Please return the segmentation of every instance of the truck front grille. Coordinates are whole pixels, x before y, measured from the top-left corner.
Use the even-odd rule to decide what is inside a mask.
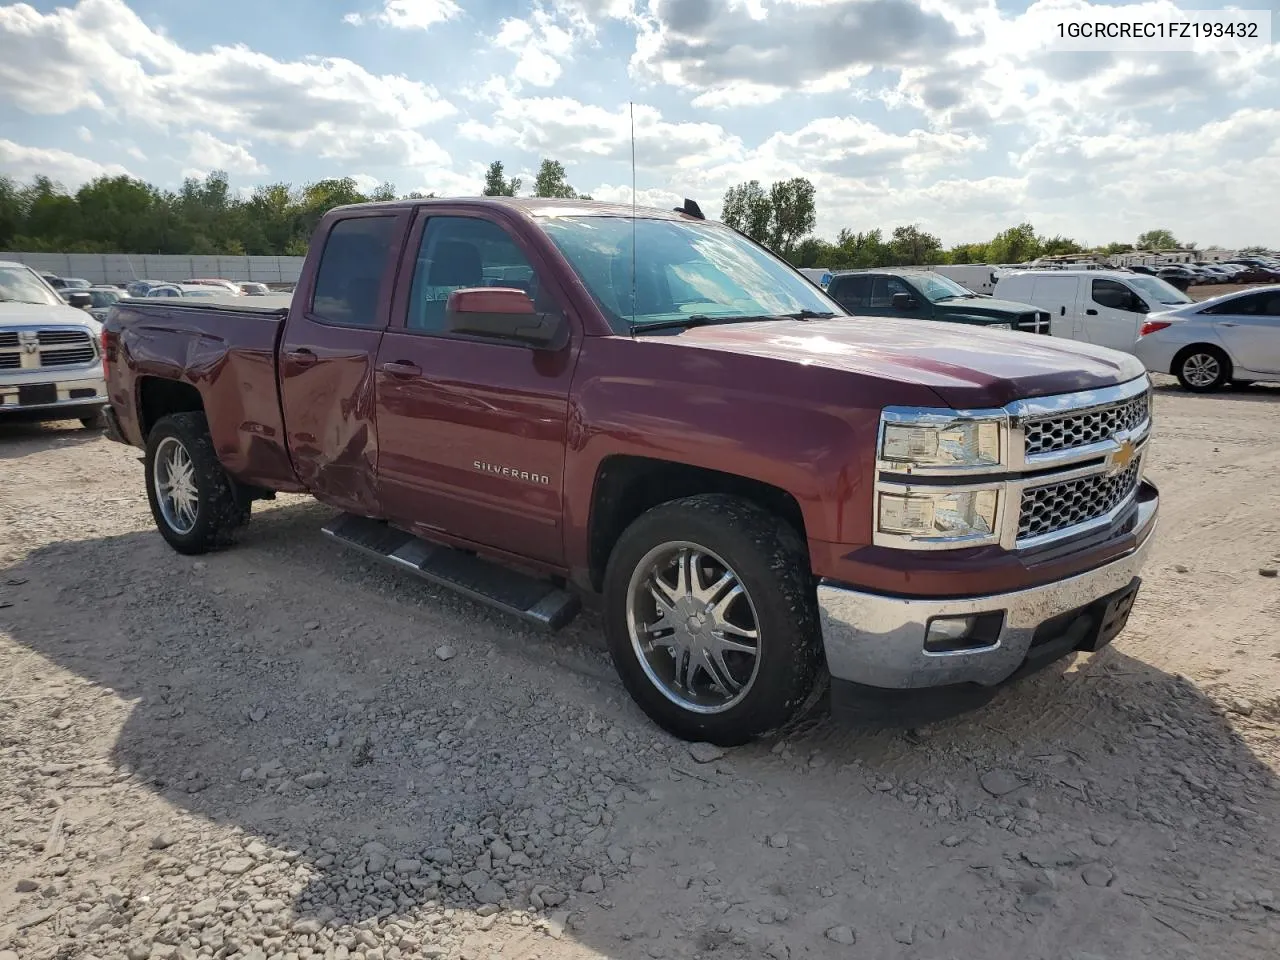
[[[93,346],[57,349],[45,349],[40,352],[40,363],[41,367],[66,366],[90,363],[94,361],[96,355]]]
[[[1137,458],[1124,470],[1115,474],[1099,473],[1076,479],[1027,489],[1022,493],[1018,533],[1019,541],[1057,532],[1104,516],[1122,504],[1137,490],[1141,476],[1141,458]]]
[[[55,329],[25,330],[0,332],[0,369],[32,369],[82,366],[94,363],[99,356],[91,332],[81,329]]]
[[[1048,314],[1038,311],[1016,315],[1013,324],[1013,328],[1022,332],[1046,335],[1050,333],[1050,319]]]
[[[1024,425],[1025,456],[1029,458],[1035,455],[1071,449],[1111,439],[1121,433],[1131,432],[1148,422],[1150,415],[1150,391],[1112,405],[1027,421]]]

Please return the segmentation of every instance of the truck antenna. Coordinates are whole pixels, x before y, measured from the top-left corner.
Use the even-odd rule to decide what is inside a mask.
[[[632,193],[632,236],[631,259],[631,312],[630,333],[634,338],[636,329],[636,296],[637,288],[636,265],[636,228],[637,206],[636,181],[636,156],[634,114],[634,102],[629,102],[630,119]]]

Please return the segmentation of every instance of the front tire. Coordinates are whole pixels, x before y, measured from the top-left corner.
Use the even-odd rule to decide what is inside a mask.
[[[1184,388],[1193,392],[1206,393],[1220,390],[1231,378],[1231,364],[1229,358],[1218,348],[1208,345],[1196,345],[1181,352],[1175,361],[1173,371]]]
[[[231,542],[233,531],[249,520],[249,505],[237,492],[235,485],[218,461],[203,413],[180,413],[164,417],[154,425],[148,435],[145,462],[147,492],[154,520],[161,535],[178,552],[189,555],[201,554]]]
[[[739,745],[786,724],[808,700],[823,662],[817,603],[805,543],[788,523],[748,502],[722,495],[699,495],[657,506],[639,517],[620,537],[609,560],[604,585],[606,635],[613,662],[630,695],[652,720],[678,738],[727,746]]]
[[[89,416],[80,418],[80,423],[84,429],[92,431],[102,430],[106,428],[106,418],[104,410],[100,410]]]

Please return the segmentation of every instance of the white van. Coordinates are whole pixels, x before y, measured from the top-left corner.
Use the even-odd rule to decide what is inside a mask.
[[[1191,298],[1157,277],[1125,271],[1076,269],[1072,270],[1032,270],[1009,272],[999,279],[997,289],[1002,299],[1032,304],[1051,313],[1051,335],[1077,340],[1132,353],[1146,315],[1170,309],[1191,302]]]
[[[997,282],[996,268],[987,264],[962,264],[958,265],[938,265],[927,268],[931,271],[955,281],[975,293],[992,296]]]

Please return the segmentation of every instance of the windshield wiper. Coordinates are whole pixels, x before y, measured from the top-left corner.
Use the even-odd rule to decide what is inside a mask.
[[[775,315],[771,318],[778,318],[802,320],[817,319],[829,319],[838,315],[833,312],[822,312],[806,309],[802,309],[794,312]]]
[[[726,316],[697,314],[691,316],[651,322],[634,324],[631,332],[636,333],[653,330],[689,328],[728,323],[782,319],[787,319],[781,316],[761,315],[724,315]]]

